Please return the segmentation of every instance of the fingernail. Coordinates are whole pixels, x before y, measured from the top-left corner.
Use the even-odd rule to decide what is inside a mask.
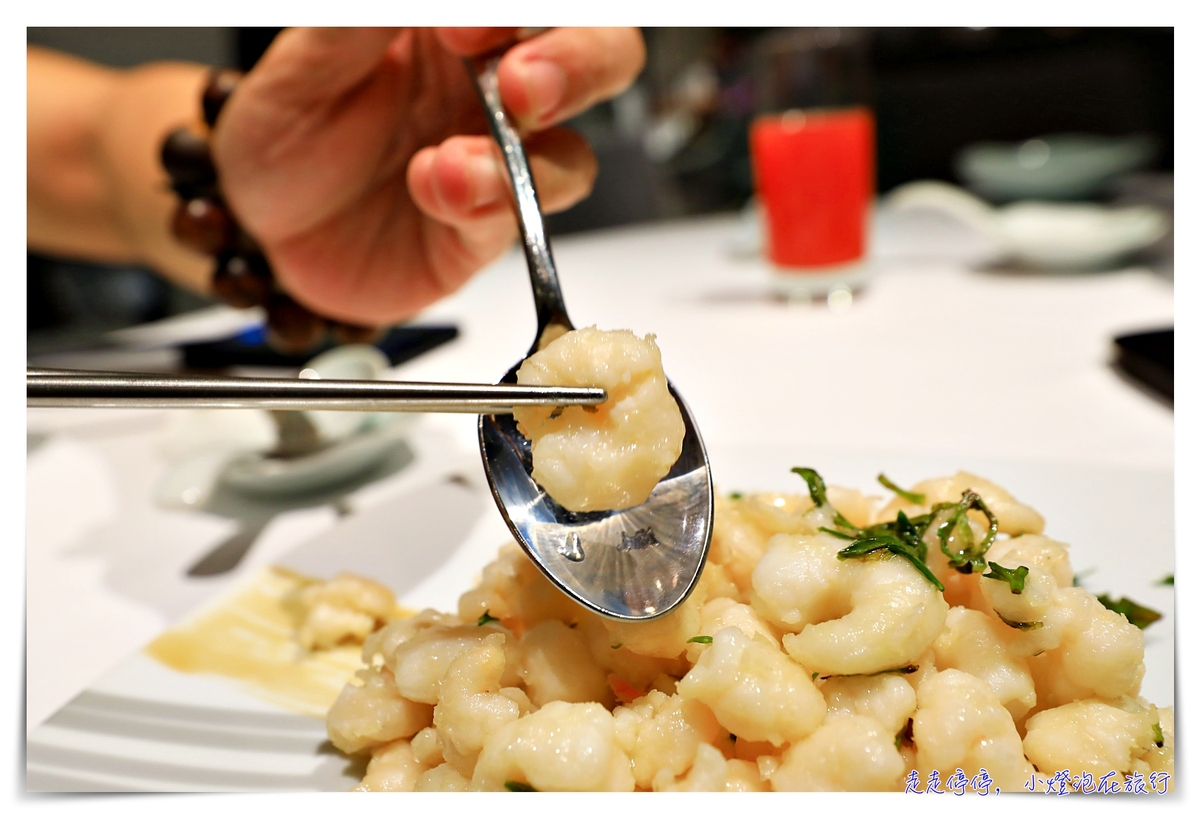
[[[518,63],[518,74],[524,84],[530,107],[529,116],[539,121],[551,114],[561,105],[567,89],[567,78],[565,72],[557,65],[551,62],[539,59]]]
[[[468,161],[468,165],[472,186],[472,209],[491,203],[496,199],[497,184],[496,179],[500,171],[494,158],[490,156],[471,156]]]

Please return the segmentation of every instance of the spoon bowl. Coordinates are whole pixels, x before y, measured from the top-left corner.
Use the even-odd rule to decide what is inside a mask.
[[[568,596],[601,616],[624,620],[649,620],[664,616],[684,601],[695,587],[705,563],[712,535],[713,491],[709,459],[691,412],[672,384],[668,388],[680,409],[685,427],[681,455],[643,504],[620,510],[573,512],[563,508],[532,478],[532,443],[521,434],[512,415],[481,415],[478,430],[483,465],[496,504],[515,539],[545,576]],[[534,184],[521,140],[501,104],[496,77],[499,55],[466,62],[488,116],[492,132],[503,152],[513,189],[538,320],[537,334],[526,358],[557,335],[575,328],[567,315]],[[509,370],[499,383],[515,383],[522,360]]]

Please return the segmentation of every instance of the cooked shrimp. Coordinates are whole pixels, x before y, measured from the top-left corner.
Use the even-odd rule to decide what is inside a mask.
[[[603,387],[609,398],[597,407],[572,406],[559,409],[544,407],[517,407],[513,413],[520,431],[532,442],[533,478],[565,509],[580,511],[627,508],[645,502],[661,478],[665,476],[680,456],[685,429],[680,408],[670,393],[659,350],[651,334],[642,340],[627,330],[606,332],[590,327],[566,333],[527,359],[516,373],[519,384]]]
[[[825,714],[825,701],[813,684],[809,671],[769,644],[747,636],[735,627],[727,627],[714,634],[711,646],[701,654],[695,665],[677,685],[680,696],[702,702],[713,711],[721,725],[738,736],[751,741],[767,741],[777,746],[803,738],[817,728]]]
[[[838,675],[873,673],[903,666],[918,658],[941,632],[948,607],[940,592],[906,560],[891,557],[839,560],[837,554],[846,542],[823,533],[814,536],[780,535],[772,539],[753,576],[755,599],[770,619],[789,632],[782,639],[788,653],[810,671]]]

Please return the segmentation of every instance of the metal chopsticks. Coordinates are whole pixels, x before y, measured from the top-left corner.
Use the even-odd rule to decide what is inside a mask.
[[[27,407],[176,408],[256,408],[261,409],[492,414],[510,414],[515,406],[546,406],[596,405],[608,399],[602,388],[380,381],[218,377],[127,373],[106,373],[28,368],[27,373]]]

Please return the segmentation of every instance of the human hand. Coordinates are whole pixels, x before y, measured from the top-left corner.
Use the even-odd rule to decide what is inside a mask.
[[[510,245],[518,233],[507,176],[461,57],[483,53],[515,38],[517,29],[293,29],[283,32],[234,93],[220,115],[213,134],[213,151],[225,198],[242,225],[261,245],[279,282],[297,300],[324,316],[359,324],[386,324],[405,318],[453,291]],[[629,86],[644,64],[644,44],[636,29],[577,28],[548,30],[512,46],[498,66],[500,96],[523,133],[543,209],[552,212],[565,209],[588,195],[597,170],[594,156],[581,136],[555,125]]]

